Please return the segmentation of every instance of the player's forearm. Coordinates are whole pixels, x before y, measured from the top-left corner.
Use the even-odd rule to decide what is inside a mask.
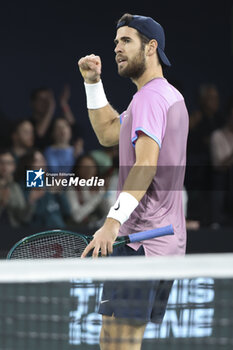
[[[125,181],[122,191],[119,196],[114,206],[110,208],[108,216],[116,220],[122,224],[127,220],[138,205],[140,201],[145,194],[148,188],[152,182],[157,170],[157,165],[159,153],[159,147],[157,143],[151,138],[146,135],[141,134],[138,139],[135,146],[136,160],[134,165],[131,169]]]
[[[135,164],[131,169],[125,182],[123,188],[123,192],[127,192],[133,196],[139,203],[141,199],[142,199],[151,183],[156,173],[156,166],[147,165],[143,164]]]
[[[138,139],[135,146],[136,160],[134,166],[132,167],[124,184],[123,190],[129,193],[136,198],[136,200],[140,201],[146,192],[152,181],[156,173],[159,153],[159,147],[157,143],[151,138],[146,135],[142,134]]]
[[[87,108],[88,108],[89,116],[92,126],[101,145],[108,147],[118,144],[120,126],[120,122],[118,117],[118,113],[112,108],[107,99],[102,82],[99,77],[99,79],[96,83],[89,83],[89,80],[85,79],[84,85],[86,94]]]
[[[118,117],[118,113],[108,104],[106,106],[98,109],[88,109],[89,118],[94,131],[101,145],[108,147],[118,144],[119,138],[120,122]]]
[[[126,221],[127,221],[134,210],[135,210],[143,196],[144,196],[154,177],[156,172],[156,166],[149,166],[144,164],[139,166],[135,164],[129,173],[124,185],[123,189],[118,198],[115,204],[111,207],[107,217],[113,219],[118,222],[122,225]]]

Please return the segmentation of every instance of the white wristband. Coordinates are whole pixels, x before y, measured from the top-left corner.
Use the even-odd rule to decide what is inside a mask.
[[[87,108],[90,109],[98,109],[103,107],[107,105],[108,103],[104,90],[103,85],[101,79],[98,83],[92,84],[88,84],[84,82],[85,89],[87,102]]]
[[[127,221],[131,214],[135,209],[138,205],[139,203],[136,198],[127,192],[121,192],[115,204],[111,207],[107,217],[112,218],[118,221],[122,224],[126,221]]]

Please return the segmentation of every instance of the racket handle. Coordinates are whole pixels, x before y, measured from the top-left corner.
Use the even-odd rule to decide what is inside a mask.
[[[136,233],[129,235],[129,239],[131,243],[145,240],[167,235],[173,235],[174,233],[172,225],[168,225],[163,227],[141,232]]]

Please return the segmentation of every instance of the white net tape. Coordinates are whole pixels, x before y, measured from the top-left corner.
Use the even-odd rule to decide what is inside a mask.
[[[233,254],[228,254],[203,254],[187,255],[183,257],[178,256],[160,257],[149,257],[151,258],[139,257],[105,258],[92,259],[90,258],[82,259],[78,258],[74,259],[16,260],[5,260],[0,261],[0,283],[33,282],[53,282],[68,281],[72,279],[78,279],[111,280],[122,280],[165,279],[176,279],[202,277],[225,278],[233,278]]]

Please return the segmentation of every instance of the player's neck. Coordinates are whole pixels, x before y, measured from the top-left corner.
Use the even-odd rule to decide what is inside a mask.
[[[151,69],[151,67],[146,69],[144,73],[136,80],[133,80],[134,84],[137,86],[137,90],[139,90],[146,84],[150,81],[157,78],[163,78],[163,71],[161,65],[156,66]]]

